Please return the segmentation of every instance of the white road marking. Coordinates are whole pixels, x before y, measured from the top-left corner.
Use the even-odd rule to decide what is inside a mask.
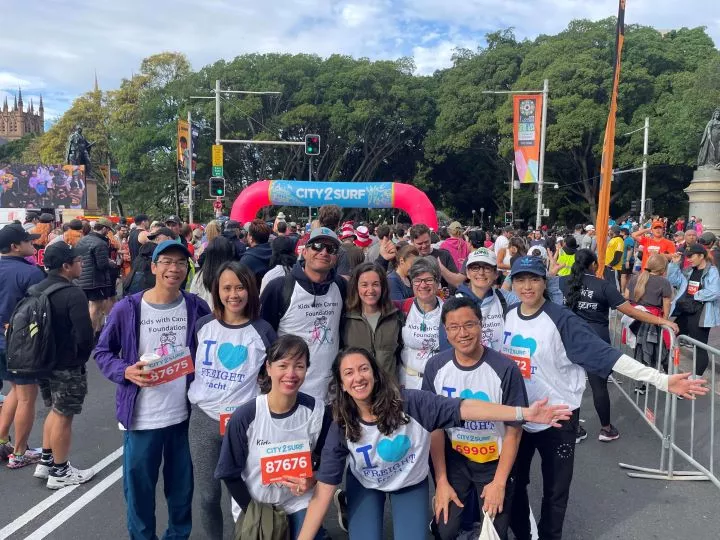
[[[94,486],[80,497],[61,511],[39,528],[24,539],[27,540],[42,540],[52,533],[64,523],[87,505],[92,502],[101,494],[110,487],[122,477],[123,467],[121,466],[100,482]]]
[[[0,540],[4,540],[18,530],[24,527],[29,523],[51,507],[56,503],[74,491],[79,486],[75,485],[57,491],[43,500],[19,517],[0,530]],[[98,462],[93,468],[96,474],[115,461],[123,454],[123,448],[121,447]]]

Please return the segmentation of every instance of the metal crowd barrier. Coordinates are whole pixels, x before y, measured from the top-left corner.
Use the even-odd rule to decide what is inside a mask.
[[[700,347],[708,352],[710,362],[705,375],[709,380],[711,390],[708,395],[689,401],[690,415],[678,417],[678,404],[679,398],[675,395],[657,390],[654,386],[647,385],[644,395],[633,390],[640,383],[614,373],[611,380],[636,411],[642,416],[661,442],[659,468],[650,468],[619,462],[620,467],[634,472],[627,472],[629,477],[664,480],[710,481],[720,490],[720,482],[715,465],[715,415],[717,400],[715,389],[716,376],[715,369],[720,350],[707,345],[685,335],[676,336],[672,330],[663,326],[670,336],[670,351],[663,345],[661,337],[653,367],[664,372],[662,358],[666,355],[668,373],[674,374],[679,372],[681,345],[691,345],[693,355],[693,374],[697,361],[697,351]],[[613,345],[633,358],[635,351],[621,342],[622,333],[618,331],[620,319],[617,315],[612,321],[611,329]],[[676,470],[676,454],[686,460],[695,470]],[[661,419],[657,414],[661,407],[662,411]]]

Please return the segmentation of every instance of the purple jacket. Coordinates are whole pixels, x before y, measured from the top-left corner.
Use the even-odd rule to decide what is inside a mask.
[[[95,359],[101,371],[108,379],[117,384],[116,397],[116,418],[126,429],[130,428],[136,399],[140,387],[124,378],[125,369],[139,360],[138,348],[140,309],[143,291],[125,298],[114,306],[103,329],[94,352]],[[186,343],[190,350],[194,361],[196,349],[195,323],[200,318],[210,313],[207,303],[195,295],[181,290],[186,302],[187,312],[187,326]],[[188,378],[188,384],[195,375],[191,374]]]

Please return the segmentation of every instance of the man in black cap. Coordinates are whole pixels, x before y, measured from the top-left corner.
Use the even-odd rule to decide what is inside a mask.
[[[27,441],[32,428],[35,415],[35,405],[38,389],[37,380],[33,378],[20,377],[7,372],[6,349],[4,330],[0,335],[0,380],[9,381],[11,388],[0,410],[0,461],[9,460],[10,468],[19,468],[37,462],[40,457],[38,453],[28,450]],[[0,229],[0,307],[0,325],[3,329],[8,323],[17,304],[26,294],[28,288],[42,281],[44,276],[39,268],[28,262],[25,258],[34,255],[35,251],[31,242],[37,239],[39,235],[31,235],[20,224],[10,224]],[[10,443],[9,430],[15,424],[15,448]]]
[[[702,233],[698,239],[698,243],[705,247],[707,251],[711,254],[713,261],[716,267],[720,267],[720,250],[717,245],[717,238],[715,234],[710,231],[706,231]]]
[[[68,458],[71,440],[72,422],[74,415],[80,414],[87,391],[86,364],[92,351],[94,335],[85,293],[71,281],[79,278],[82,271],[82,252],[61,241],[48,246],[45,251],[44,264],[49,276],[37,286],[41,290],[45,290],[55,284],[67,285],[49,296],[55,347],[54,363],[47,376],[40,379],[40,389],[45,405],[51,409],[44,423],[41,460],[33,473],[36,478],[47,479],[47,487],[53,490],[86,482],[94,476],[94,470],[78,470],[69,463]]]
[[[24,230],[29,231],[33,228],[39,223],[39,219],[40,213],[35,211],[31,212],[32,211],[27,211],[25,217],[25,222],[23,225]]]
[[[175,234],[175,238],[179,238],[182,244],[187,247],[187,242],[180,233],[182,223],[182,219],[180,217],[175,215],[170,215],[165,221],[165,225]]]

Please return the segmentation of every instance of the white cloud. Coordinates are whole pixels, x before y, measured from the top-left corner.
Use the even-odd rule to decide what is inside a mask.
[[[275,0],[257,3],[243,0],[126,0],[119,2],[100,2],[93,0],[30,2],[18,0],[3,0],[3,19],[19,22],[6,26],[0,39],[0,89],[11,91],[20,86],[35,93],[44,92],[46,109],[65,110],[73,97],[92,88],[95,69],[103,88],[112,88],[138,68],[142,58],[166,50],[185,52],[196,69],[221,58],[228,59],[249,52],[305,52],[326,56],[335,53],[374,58],[395,58],[413,54],[419,74],[449,66],[455,47],[477,48],[486,32],[513,27],[519,38],[533,38],[539,34],[560,32],[574,18],[600,19],[617,14],[617,0]],[[705,26],[716,42],[720,44],[720,3],[703,0],[631,0],[627,7],[627,22],[654,26],[663,29]]]

